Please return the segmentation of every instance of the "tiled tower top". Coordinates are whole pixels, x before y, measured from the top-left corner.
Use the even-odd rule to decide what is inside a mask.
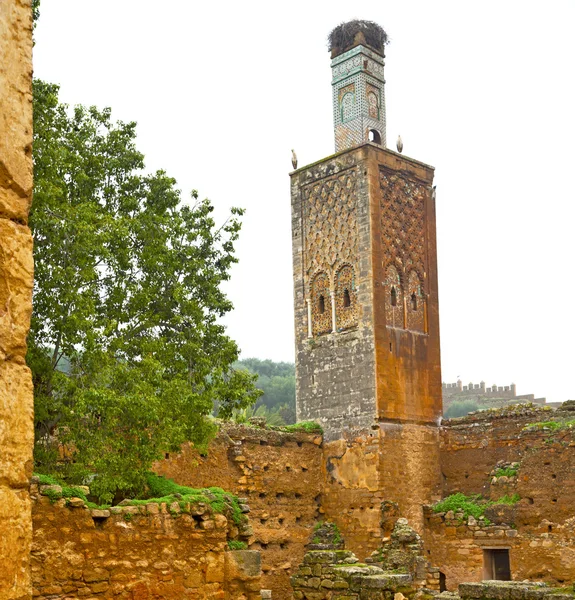
[[[329,37],[331,55],[334,122],[336,153],[367,141],[371,141],[386,147],[386,126],[384,81],[384,48],[388,38],[385,32],[378,24],[367,21],[355,21],[342,24],[333,30]]]

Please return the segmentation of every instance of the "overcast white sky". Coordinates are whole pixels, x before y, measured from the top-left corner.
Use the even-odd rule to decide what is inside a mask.
[[[574,352],[575,333],[573,260],[575,105],[575,4],[574,0],[390,1],[291,0],[286,2],[167,0],[42,0],[35,50],[35,76],[61,85],[61,97],[65,102],[111,106],[117,119],[138,121],[139,149],[145,154],[148,170],[163,168],[177,179],[185,198],[192,188],[214,201],[223,220],[230,205],[247,208],[238,251],[239,260],[227,290],[236,308],[226,321],[230,335],[238,341],[244,356],[294,361],[289,179],[291,147],[297,150],[300,167],[334,152],[329,62],[325,36],[337,23],[353,18],[372,19],[383,26],[391,37],[386,60],[388,142],[391,148],[399,132],[404,140],[404,154],[436,167],[441,337],[443,380],[506,385],[516,382],[519,393],[534,393],[553,402],[575,397]]]

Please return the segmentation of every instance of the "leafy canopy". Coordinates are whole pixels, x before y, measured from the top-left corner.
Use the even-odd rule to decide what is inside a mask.
[[[202,448],[215,430],[209,416],[216,401],[220,417],[229,418],[233,411],[251,405],[261,393],[253,387],[254,375],[232,368],[239,351],[218,320],[233,308],[221,288],[235,262],[234,247],[240,228],[241,209],[233,208],[229,219],[219,228],[214,221],[212,204],[192,191],[192,203],[182,202],[174,180],[161,171],[145,175],[143,155],[135,148],[135,123],[113,122],[110,109],[76,106],[72,111],[58,100],[58,85],[34,81],[34,201],[29,221],[34,234],[36,274],[28,359],[34,378],[36,422],[35,458],[38,472],[57,471],[74,483],[90,481],[91,488],[104,501],[143,489],[152,462],[189,439]]]

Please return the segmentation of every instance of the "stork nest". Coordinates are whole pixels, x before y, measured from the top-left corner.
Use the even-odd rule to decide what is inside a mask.
[[[353,46],[355,40],[355,36],[359,33],[363,33],[367,45],[379,52],[383,52],[385,46],[389,41],[388,35],[382,27],[373,21],[357,20],[342,23],[333,29],[328,36],[328,47],[330,51],[342,52]]]

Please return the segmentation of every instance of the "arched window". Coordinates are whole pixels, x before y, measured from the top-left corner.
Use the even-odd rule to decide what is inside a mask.
[[[413,270],[409,273],[408,280],[408,289],[410,301],[410,309],[407,313],[407,328],[413,331],[425,332],[425,317],[424,313],[425,309],[425,304],[421,281],[417,272]]]
[[[375,119],[379,119],[379,102],[377,96],[374,91],[370,91],[367,96],[368,104],[368,113],[371,118]]]
[[[347,308],[351,306],[351,299],[350,294],[348,289],[344,289],[343,298],[343,308]]]
[[[332,330],[331,308],[329,303],[330,299],[330,280],[328,276],[325,272],[320,272],[315,275],[310,285],[311,299],[310,305],[311,311],[311,326],[313,336],[331,332]]]
[[[386,270],[386,277],[384,283],[385,303],[386,325],[391,327],[400,328],[405,328],[404,317],[404,309],[402,284],[398,269],[393,265],[389,265]]]
[[[336,289],[335,299],[336,311],[336,327],[338,331],[344,330],[356,326],[358,322],[356,288],[354,278],[354,268],[347,264],[340,267],[336,275],[335,285]]]
[[[353,116],[353,110],[355,101],[354,92],[348,92],[343,95],[341,102],[341,118],[342,122],[349,121]]]
[[[370,129],[368,133],[368,140],[373,143],[381,145],[381,135],[378,131],[374,129]]]

